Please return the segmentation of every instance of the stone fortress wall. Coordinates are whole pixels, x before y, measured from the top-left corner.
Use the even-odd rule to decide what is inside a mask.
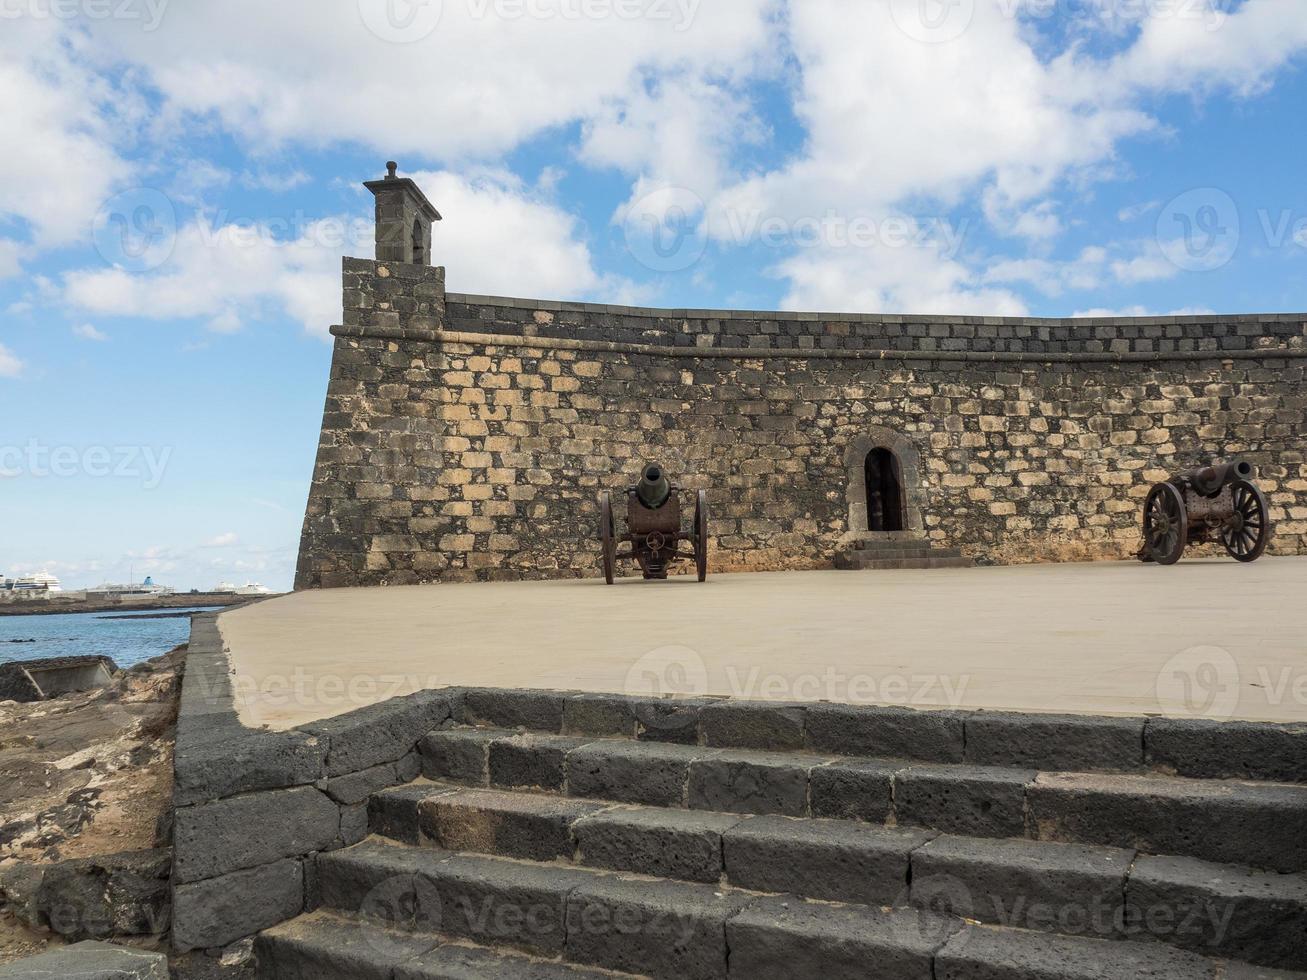
[[[1137,548],[1142,502],[1152,484],[1180,470],[1236,453],[1252,461],[1278,526],[1271,553],[1307,552],[1307,314],[1068,320],[659,310],[446,294],[444,270],[427,265],[431,237],[420,206],[398,207],[385,195],[421,194],[411,182],[393,178],[368,185],[378,194],[378,260],[344,260],[344,320],[338,328],[321,438],[301,546],[296,588],[598,575],[598,492],[632,484],[645,461],[661,461],[681,486],[710,491],[714,569],[824,568],[854,540],[869,538],[865,462],[874,449],[893,452],[902,482],[904,531],[986,562],[1125,558]],[[402,210],[403,228],[387,227],[384,214]]]

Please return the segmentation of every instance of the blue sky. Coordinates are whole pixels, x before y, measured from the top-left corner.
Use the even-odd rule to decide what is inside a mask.
[[[289,588],[329,367],[329,326],[339,318],[339,257],[370,254],[370,197],[361,186],[394,157],[445,214],[433,246],[453,291],[673,306],[880,312],[1066,315],[1302,311],[1307,249],[1307,196],[1303,191],[1306,19],[1297,0],[418,0],[224,0],[5,0],[0,26],[0,572],[54,571],[70,588],[148,574],[182,589],[250,579]]]

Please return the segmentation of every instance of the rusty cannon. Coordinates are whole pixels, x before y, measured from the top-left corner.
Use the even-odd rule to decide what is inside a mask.
[[[1144,542],[1138,555],[1141,561],[1170,565],[1178,562],[1187,546],[1219,540],[1229,554],[1240,562],[1255,562],[1264,552],[1273,532],[1266,497],[1252,480],[1253,468],[1248,462],[1236,459],[1183,473],[1153,487],[1146,500],[1143,521]]]
[[[652,464],[644,468],[639,482],[626,490],[626,529],[623,535],[617,533],[611,492],[604,491],[600,497],[601,518],[600,535],[604,576],[608,584],[613,584],[617,561],[634,559],[639,565],[646,580],[667,578],[670,565],[682,560],[694,560],[699,581],[703,582],[707,577],[708,511],[706,490],[695,491],[694,519],[688,530],[682,526],[681,489],[673,485],[660,465]],[[688,544],[688,550],[682,548],[682,541]]]

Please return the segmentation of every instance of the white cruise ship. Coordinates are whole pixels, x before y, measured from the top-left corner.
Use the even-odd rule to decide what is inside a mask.
[[[39,573],[29,576],[25,576],[12,580],[12,584],[8,586],[12,591],[30,593],[55,593],[63,591],[60,581],[55,576],[45,573]]]

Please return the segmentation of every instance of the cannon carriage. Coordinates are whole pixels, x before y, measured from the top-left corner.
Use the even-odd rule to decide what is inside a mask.
[[[1273,530],[1265,496],[1252,480],[1253,468],[1247,461],[1236,460],[1183,473],[1153,487],[1145,503],[1143,523],[1144,542],[1138,556],[1141,561],[1170,565],[1178,561],[1188,545],[1219,541],[1230,555],[1240,562],[1254,562],[1263,555]]]
[[[618,560],[636,560],[646,580],[667,579],[670,566],[679,561],[690,560],[695,562],[699,582],[705,581],[707,573],[708,523],[707,493],[703,490],[695,491],[694,521],[687,530],[682,526],[681,490],[670,482],[661,466],[654,464],[644,468],[639,482],[626,490],[626,530],[618,536],[611,493],[604,491],[600,497],[600,535],[604,576],[608,584],[613,584]]]

